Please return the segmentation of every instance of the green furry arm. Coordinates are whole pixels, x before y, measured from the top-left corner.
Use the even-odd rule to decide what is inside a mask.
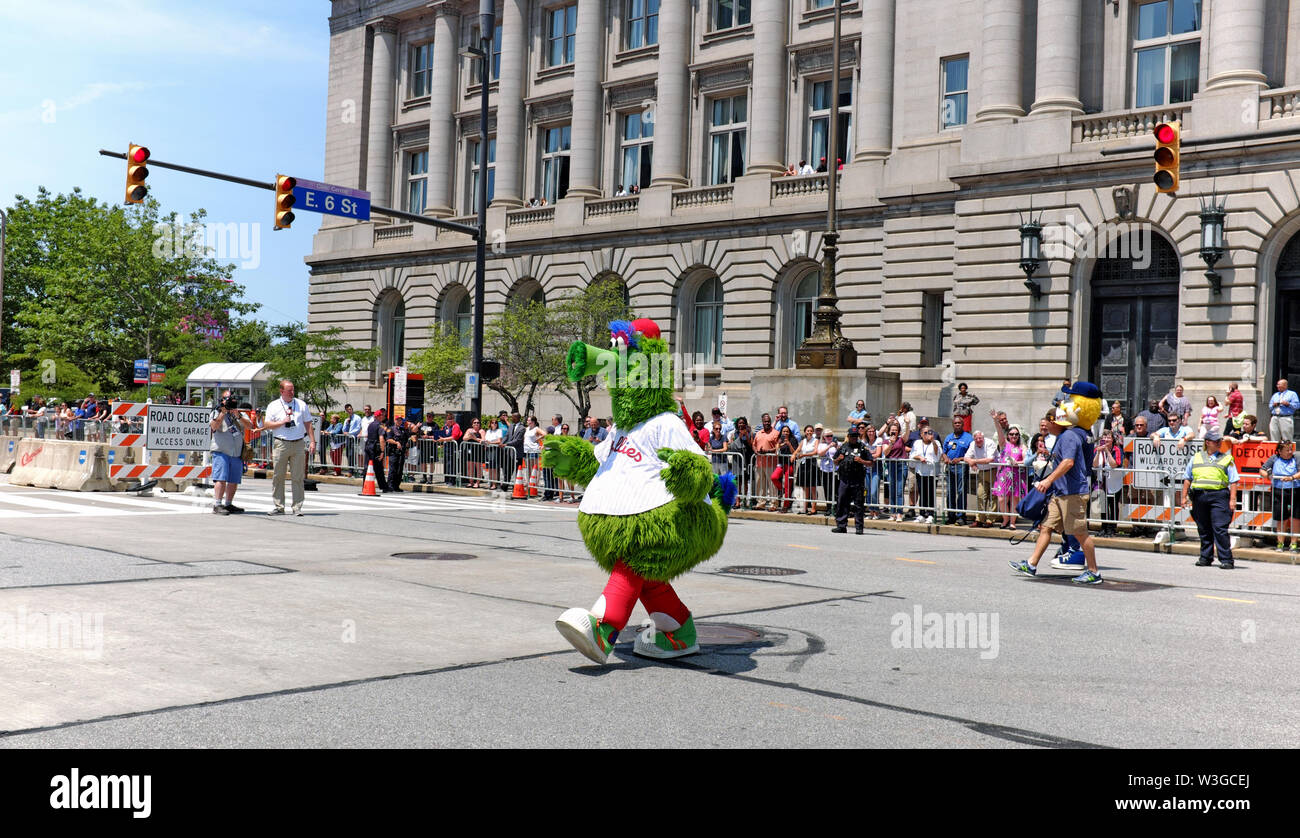
[[[589,483],[597,471],[599,464],[594,455],[594,448],[591,443],[578,437],[562,436],[550,436],[545,439],[542,460],[543,467],[553,469],[557,476],[583,486]]]
[[[713,487],[714,476],[709,459],[698,453],[680,449],[661,448],[657,453],[658,457],[668,463],[668,467],[660,472],[668,490],[676,499],[688,501],[701,501]]]

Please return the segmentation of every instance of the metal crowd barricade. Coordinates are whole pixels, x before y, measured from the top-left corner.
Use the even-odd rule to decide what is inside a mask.
[[[322,433],[318,446],[317,457],[322,463],[313,465],[319,473],[353,477],[362,476],[363,462],[363,454],[356,438],[348,434],[334,434]]]
[[[1191,518],[1188,512],[1180,507],[1181,476],[1162,470],[1103,467],[1093,471],[1094,483],[1101,485],[1100,502],[1090,503],[1088,522],[1125,530],[1136,536],[1151,536],[1163,530],[1171,537]]]
[[[469,488],[482,488],[500,491],[512,492],[519,464],[517,451],[512,447],[497,443],[469,442],[461,441],[456,447],[454,462],[446,466],[446,473],[456,478],[456,483]],[[525,473],[522,477],[526,494],[530,475]],[[536,476],[538,489],[541,489],[540,467]]]

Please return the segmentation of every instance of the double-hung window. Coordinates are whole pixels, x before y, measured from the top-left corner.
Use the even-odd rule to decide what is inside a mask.
[[[634,185],[644,189],[650,185],[653,147],[653,121],[644,118],[643,112],[633,112],[620,115],[621,130],[619,184],[628,191]]]
[[[429,95],[431,90],[431,77],[433,42],[412,46],[410,68],[410,94],[412,98],[421,97]]]
[[[427,193],[428,150],[415,151],[408,154],[407,178],[407,211],[413,213],[421,213],[425,209]]]
[[[722,30],[749,25],[751,0],[711,0],[712,31]]]
[[[543,134],[542,163],[541,173],[542,177],[541,192],[545,200],[552,204],[566,196],[569,182],[570,126],[564,125],[544,129]]]
[[[941,60],[943,100],[941,106],[940,125],[943,130],[964,125],[968,122],[968,98],[969,56],[958,56]]]
[[[818,170],[824,161],[830,169],[830,161],[825,160],[828,152],[828,134],[830,126],[830,116],[831,80],[812,82],[809,106],[809,145],[807,157]],[[851,76],[840,79],[837,130],[837,157],[844,161],[852,159],[849,144],[851,135],[852,97],[853,86]]]
[[[744,173],[747,130],[747,95],[739,95],[711,100],[709,172],[709,185],[728,184]]]
[[[1140,4],[1135,11],[1134,50],[1134,106],[1140,108],[1186,102],[1192,99],[1198,90],[1201,23],[1201,0],[1158,0]]]
[[[501,55],[502,45],[502,32],[501,23],[495,25],[490,55],[491,65],[490,81],[498,81],[500,74]],[[481,61],[478,57],[474,57],[471,63],[471,84],[481,84]],[[481,45],[480,41],[479,28],[475,25],[471,31],[471,46],[478,49]]]
[[[624,25],[626,49],[633,49],[658,44],[657,34],[660,0],[626,0],[627,8]]]
[[[565,6],[551,9],[546,12],[547,66],[552,67],[574,63],[577,10],[577,4]]]
[[[478,139],[468,143],[470,176],[468,180],[471,192],[467,204],[470,208],[471,213],[476,214],[478,210],[477,196],[478,198],[479,158],[481,147]],[[493,136],[488,142],[488,152],[487,199],[489,203],[494,199],[495,160],[496,140]]]

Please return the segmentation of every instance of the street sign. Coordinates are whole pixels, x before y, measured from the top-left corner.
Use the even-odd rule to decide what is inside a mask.
[[[466,397],[472,400],[478,395],[479,379],[479,374],[472,372],[465,373],[465,389]]]
[[[139,384],[149,383],[150,377],[150,367],[148,359],[137,359],[134,363],[134,383]]]
[[[356,220],[370,220],[370,193],[335,185],[311,181],[298,178],[293,189],[294,205],[295,209],[346,217]]]
[[[407,401],[407,373],[400,367],[395,370],[393,378],[393,400],[395,405],[398,404],[405,405]]]
[[[19,389],[21,376],[19,370],[11,370],[10,377],[10,386],[12,391],[16,393]]]
[[[205,408],[159,404],[148,404],[145,431],[146,438],[145,447],[152,450],[203,451],[209,448],[211,411]]]

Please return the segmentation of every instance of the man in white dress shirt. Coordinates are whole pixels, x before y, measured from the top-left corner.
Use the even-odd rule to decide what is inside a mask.
[[[304,479],[308,460],[316,450],[315,437],[312,431],[313,418],[305,402],[296,398],[294,384],[288,379],[280,381],[280,398],[267,406],[263,428],[273,431],[273,508],[268,515],[285,515],[285,476],[286,468],[292,472],[292,513],[301,517],[304,494]]]

